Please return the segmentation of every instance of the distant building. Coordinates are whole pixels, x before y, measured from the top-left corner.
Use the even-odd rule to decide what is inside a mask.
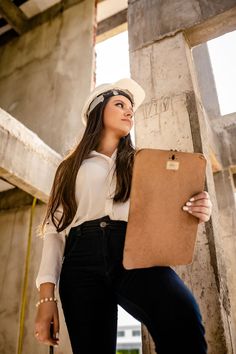
[[[142,354],[141,333],[141,325],[123,325],[125,326],[120,326],[118,327],[117,336],[117,353],[128,354]]]
[[[142,350],[141,329],[141,324],[120,307],[119,308],[118,324],[117,337],[117,354],[142,354]]]

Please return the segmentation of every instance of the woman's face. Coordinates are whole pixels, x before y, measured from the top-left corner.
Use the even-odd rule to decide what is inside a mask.
[[[117,95],[111,97],[108,101],[105,107],[103,116],[104,130],[107,132],[111,131],[116,134],[119,138],[128,135],[133,125],[133,110],[131,102],[129,99],[122,95]]]

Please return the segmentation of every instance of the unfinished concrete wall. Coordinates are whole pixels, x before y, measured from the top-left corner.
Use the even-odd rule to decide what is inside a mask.
[[[222,4],[211,1],[206,2],[198,1],[181,1],[161,2],[140,0],[129,2],[128,19],[131,71],[132,76],[146,89],[146,99],[136,115],[136,142],[139,147],[148,147],[203,152],[208,159],[206,188],[210,194],[213,204],[212,220],[199,228],[197,246],[193,264],[189,266],[176,268],[178,272],[191,289],[196,297],[202,311],[210,354],[219,354],[232,353],[236,344],[234,336],[235,323],[232,309],[230,305],[229,288],[228,284],[230,280],[225,259],[226,254],[218,225],[219,216],[209,148],[209,125],[202,101],[188,35],[195,26],[202,24],[205,30],[203,38],[207,33],[208,28],[205,23],[216,15],[222,15],[224,11],[234,12],[235,1],[227,1]],[[153,349],[147,344],[146,353],[154,353]],[[219,31],[227,31],[226,23]],[[215,33],[211,27],[210,34]],[[186,30],[191,31],[186,34]]]
[[[36,311],[35,305],[38,300],[38,292],[35,285],[35,279],[38,271],[42,248],[42,239],[36,236],[37,227],[40,222],[45,211],[45,205],[36,205],[33,216],[32,231],[32,239],[30,243],[30,256],[27,260],[27,249],[29,238],[30,221],[32,198],[21,192],[21,205],[16,208],[7,210],[14,198],[14,191],[10,191],[11,197],[5,196],[5,201],[1,202],[0,223],[1,227],[0,240],[1,244],[0,253],[1,258],[0,277],[1,298],[0,305],[1,320],[0,321],[0,350],[1,354],[18,353],[19,336],[22,338],[22,353],[27,354],[46,354],[50,350],[47,346],[41,345],[35,340],[34,333],[34,322]],[[61,322],[60,335],[60,346],[54,352],[58,354],[72,354],[63,314],[59,303],[60,318]],[[23,293],[25,273],[25,269],[27,262],[29,267],[28,272],[28,284],[26,288],[26,295],[25,314],[22,325],[23,327],[21,333],[20,317],[23,306]],[[7,201],[11,198],[10,204],[7,205]],[[26,205],[22,206],[23,202]]]
[[[3,157],[0,166],[0,175],[22,188],[45,201],[48,197],[52,180],[48,173],[55,168],[55,163],[60,159],[60,155],[41,142],[38,136],[52,148],[62,154],[71,146],[82,132],[84,128],[81,123],[80,112],[84,100],[94,83],[94,64],[95,4],[94,0],[82,2],[75,6],[71,7],[49,22],[37,27],[0,48],[0,106],[33,131],[28,131],[20,124],[12,127],[13,118],[1,111],[1,131],[0,150]],[[36,312],[35,304],[38,300],[38,294],[35,284],[35,280],[41,258],[42,240],[36,238],[36,228],[45,212],[45,205],[36,205],[32,228],[33,233],[32,238],[30,259],[27,260],[27,251],[32,197],[16,190],[11,191],[0,194],[0,228],[1,250],[0,275],[1,287],[0,316],[0,350],[2,354],[22,353],[26,354],[37,353],[48,353],[49,348],[38,343],[34,337],[34,320]],[[60,307],[61,328],[60,333],[60,345],[54,352],[60,354],[72,354],[62,312]],[[25,267],[27,262],[29,266],[29,280],[26,289],[25,317],[20,323],[22,308]],[[22,339],[22,350],[19,350],[19,343]],[[42,168],[47,169],[44,177]],[[14,160],[11,155],[11,147],[14,154]],[[2,122],[6,121],[6,127]]]
[[[147,97],[137,116],[136,133],[137,145],[141,147],[173,148],[188,151],[204,151],[208,159],[207,185],[214,204],[212,221],[199,228],[196,254],[192,265],[188,267],[179,267],[178,272],[193,291],[200,305],[206,326],[210,354],[233,353],[234,330],[236,307],[233,301],[235,272],[235,264],[229,256],[235,250],[228,242],[226,250],[222,241],[222,235],[225,242],[232,237],[235,226],[227,216],[232,203],[231,198],[218,200],[218,207],[226,212],[223,216],[225,223],[230,223],[230,227],[222,234],[217,224],[217,206],[208,148],[208,133],[194,66],[189,44],[197,43],[208,36],[227,32],[227,28],[235,24],[235,0],[221,2],[197,0],[186,1],[182,0],[167,1],[143,0],[131,0],[128,11],[131,55],[131,75],[146,88]],[[61,153],[67,149],[82,127],[79,115],[81,105],[90,88],[93,76],[94,1],[85,1],[80,4],[67,10],[54,20],[35,29],[21,37],[0,48],[0,105],[35,132],[47,143]],[[2,249],[1,250],[2,260],[0,269],[1,291],[0,353],[16,353],[19,337],[19,321],[28,236],[30,209],[30,203],[23,207],[23,197],[18,203],[18,209],[6,210],[7,196],[0,204],[3,210],[0,215]],[[35,307],[38,296],[34,283],[41,255],[41,241],[35,238],[35,233],[32,242],[26,312],[23,336],[23,353],[47,353],[49,348],[39,345],[35,340],[33,334],[33,326]],[[56,353],[71,354],[65,327],[61,327],[61,343]],[[216,175],[218,193],[227,186],[227,195],[231,195],[227,184],[222,183],[222,178],[227,179],[229,175]],[[44,206],[36,206],[33,228],[37,225],[44,211]],[[146,345],[146,354],[153,350],[150,345]],[[214,23],[215,27],[208,28],[206,23]],[[229,21],[225,21],[224,14],[226,10]],[[230,138],[234,136],[233,130],[230,130]]]
[[[90,1],[84,1],[77,5],[71,7],[49,22],[37,27],[0,48],[0,106],[36,133],[51,147],[60,153],[65,153],[83,128],[80,117],[81,106],[93,83],[94,59],[95,1]]]

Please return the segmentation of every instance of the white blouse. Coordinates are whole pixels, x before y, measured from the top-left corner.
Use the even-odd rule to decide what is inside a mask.
[[[96,219],[107,215],[114,220],[119,220],[128,221],[128,217],[130,198],[125,202],[113,202],[116,185],[116,174],[112,175],[115,169],[115,163],[117,152],[117,148],[110,157],[94,150],[90,153],[89,157],[83,161],[80,167],[76,178],[75,193],[76,202],[78,207],[76,213],[72,222],[66,229],[59,233],[57,231],[51,220],[47,222],[45,229],[45,236],[43,240],[43,245],[42,256],[38,274],[36,280],[36,285],[39,290],[39,285],[48,281],[57,285],[59,278],[62,265],[66,236],[68,235],[71,228],[79,225],[86,221]],[[58,215],[63,211],[57,210]]]

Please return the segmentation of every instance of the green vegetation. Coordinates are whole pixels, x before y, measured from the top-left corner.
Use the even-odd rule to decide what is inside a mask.
[[[124,349],[123,350],[119,350],[115,353],[118,354],[139,354],[139,350],[137,349],[132,349],[128,350]]]

